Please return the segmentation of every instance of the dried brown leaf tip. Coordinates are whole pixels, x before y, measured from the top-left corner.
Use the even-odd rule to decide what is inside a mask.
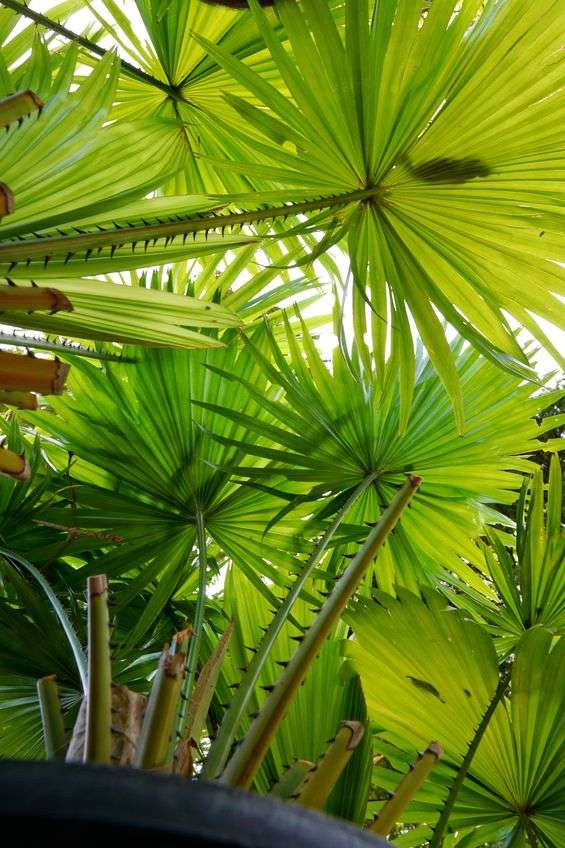
[[[99,596],[105,594],[108,590],[108,584],[106,574],[101,574],[99,575],[94,575],[89,577],[87,583],[88,594],[91,597]]]

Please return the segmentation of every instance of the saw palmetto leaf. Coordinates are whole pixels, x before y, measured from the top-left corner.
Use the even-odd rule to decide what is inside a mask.
[[[197,328],[218,329],[238,325],[239,318],[223,306],[167,292],[159,292],[138,286],[113,285],[109,282],[86,279],[64,279],[59,285],[59,289],[70,302],[73,311],[51,315],[10,311],[8,318],[13,324],[26,329],[35,329],[54,334],[134,344],[145,344],[186,348],[219,347],[222,343],[211,335],[197,332]],[[42,288],[36,285],[32,291],[38,291]],[[67,353],[72,354],[74,350],[70,346]],[[0,296],[4,287],[0,282]],[[27,284],[18,282],[18,288]]]
[[[223,250],[253,241],[246,236],[209,235],[207,229],[187,241],[190,232],[159,236],[159,228],[214,209],[219,202],[206,197],[144,198],[145,194],[173,173],[182,163],[182,147],[174,143],[175,129],[158,117],[137,126],[104,124],[112,102],[120,65],[109,53],[70,95],[77,50],[68,49],[62,58],[57,87],[49,90],[45,107],[38,111],[31,91],[30,114],[11,122],[1,140],[3,175],[13,197],[13,209],[0,227],[0,272],[8,284],[30,285],[37,279],[65,279],[74,311],[65,318],[10,313],[10,321],[17,326],[96,339],[192,347],[218,344],[212,339],[197,333],[190,328],[236,326],[237,319],[220,306],[180,297],[79,279],[80,275],[110,273]],[[129,141],[133,134],[138,139],[134,156]],[[172,133],[170,146],[165,142]]]
[[[220,443],[238,448],[255,462],[260,457],[267,464],[232,466],[232,473],[266,485],[270,474],[282,475],[289,481],[288,500],[292,501],[292,486],[307,484],[314,502],[320,497],[322,514],[331,514],[361,481],[374,474],[375,479],[346,519],[351,525],[374,521],[383,503],[387,503],[406,472],[421,475],[425,481],[421,494],[380,557],[377,577],[380,587],[392,592],[394,582],[414,589],[424,579],[436,585],[439,579],[495,597],[482,576],[469,567],[464,560],[474,561],[485,574],[487,570],[472,540],[481,535],[484,521],[507,523],[507,519],[493,509],[493,503],[513,503],[522,480],[518,472],[534,467],[519,456],[538,449],[537,437],[544,431],[532,417],[552,402],[553,393],[533,395],[530,387],[456,341],[452,347],[466,415],[465,436],[459,435],[453,421],[449,399],[430,362],[419,361],[412,411],[408,419],[402,421],[402,387],[392,362],[381,381],[375,371],[355,375],[339,347],[334,354],[331,372],[304,331],[303,336],[304,354],[289,328],[287,334],[288,360],[270,336],[270,360],[255,349],[267,379],[282,392],[281,402],[274,403],[248,381],[241,385],[269,417],[254,420],[238,410],[209,405],[205,408],[246,427],[256,436],[245,443],[219,436]],[[363,538],[352,526],[341,530],[340,541]],[[239,380],[236,376],[223,372],[224,379]]]
[[[191,196],[181,200],[143,199],[147,193],[161,184],[181,167],[184,153],[174,125],[158,116],[137,124],[112,123],[103,125],[112,103],[119,69],[118,61],[109,53],[70,95],[66,89],[48,98],[42,112],[33,114],[2,137],[3,181],[10,187],[14,198],[14,210],[0,227],[0,267],[6,276],[30,278],[104,273],[165,262],[164,247],[171,245],[167,255],[171,261],[221,248],[219,236],[199,235],[200,245],[187,240],[189,232],[178,228],[179,220],[219,204],[203,196],[200,204]],[[169,228],[160,235],[165,222],[176,222],[177,230]],[[133,135],[136,139],[135,154],[128,143]],[[230,247],[239,242],[231,238]]]
[[[562,221],[557,199],[564,163],[556,132],[559,89],[562,71],[556,60],[565,13],[558,0],[543,0],[543,16],[525,0],[502,4],[477,0],[460,4],[450,0],[425,4],[401,1],[372,5],[366,0],[345,2],[345,27],[338,27],[325,0],[281,0],[276,5],[291,49],[285,47],[258,4],[252,1],[256,22],[288,92],[287,96],[221,46],[197,36],[213,58],[250,92],[244,100],[227,99],[262,136],[254,157],[232,163],[239,173],[278,180],[286,198],[296,186],[321,199],[320,206],[340,205],[355,281],[353,300],[359,346],[368,325],[383,367],[387,327],[401,328],[408,309],[462,421],[462,401],[453,359],[435,309],[475,345],[509,367],[525,360],[508,326],[508,312],[542,338],[544,333],[528,316],[531,312],[558,324],[564,313],[556,294],[563,293],[563,270],[555,262],[564,257],[558,236]],[[412,356],[405,333],[393,333],[393,345],[398,345],[399,365],[409,376]],[[251,105],[251,97],[269,110]],[[532,283],[524,289],[524,276]]]
[[[75,508],[72,525],[121,537],[122,541],[108,552],[103,568],[112,580],[135,569],[136,576],[131,585],[115,596],[117,607],[157,580],[157,587],[147,608],[131,628],[128,645],[137,644],[143,633],[154,624],[166,604],[184,585],[188,594],[194,591],[197,572],[195,535],[198,513],[203,514],[209,559],[223,561],[229,556],[269,599],[273,593],[261,578],[265,575],[279,585],[288,585],[288,572],[296,568],[296,556],[308,547],[301,537],[302,522],[300,509],[264,538],[263,530],[279,509],[278,500],[271,494],[236,484],[223,468],[237,462],[240,452],[211,439],[207,431],[214,429],[214,416],[195,403],[212,402],[240,409],[253,417],[261,414],[260,409],[237,382],[230,382],[211,372],[206,364],[241,373],[243,378],[267,389],[265,377],[250,350],[240,346],[237,334],[229,331],[226,348],[205,353],[143,349],[136,350],[134,364],[107,363],[90,368],[84,360],[75,364],[69,377],[71,393],[58,399],[50,412],[40,412],[34,422],[74,456]],[[228,437],[247,440],[247,428],[219,419],[219,425]],[[71,517],[62,507],[46,511],[45,519],[64,526]],[[66,463],[66,455],[53,446],[51,455],[54,463]],[[86,574],[76,571],[76,586],[82,583]],[[255,339],[263,347],[260,330]]]
[[[499,678],[496,654],[491,637],[477,624],[466,619],[437,595],[427,591],[420,597],[401,590],[396,599],[378,592],[372,600],[360,600],[348,619],[355,630],[355,639],[348,647],[361,678],[369,712],[384,738],[404,751],[424,750],[429,738],[436,737],[446,752],[443,760],[429,780],[433,785],[437,775],[438,791],[426,794],[430,802],[425,814],[419,806],[420,821],[433,828],[443,800],[497,687]],[[516,654],[508,696],[497,706],[472,761],[449,821],[451,831],[476,828],[476,845],[485,841],[495,825],[508,840],[516,839],[515,844],[531,844],[532,834],[543,846],[554,846],[552,835],[565,827],[565,809],[562,800],[565,777],[559,763],[563,750],[563,690],[558,677],[565,643],[538,626],[524,636]]]
[[[484,548],[486,565],[497,594],[495,602],[472,600],[465,603],[467,609],[482,620],[494,638],[497,649],[503,656],[511,652],[527,630],[540,625],[556,634],[563,635],[565,624],[565,587],[562,574],[563,563],[565,559],[565,536],[561,522],[562,500],[562,472],[558,456],[554,454],[551,460],[546,499],[544,497],[543,470],[537,469],[529,480],[524,481],[518,505],[516,544],[514,549],[507,547],[508,541],[498,530],[490,529],[488,533],[490,545]]]

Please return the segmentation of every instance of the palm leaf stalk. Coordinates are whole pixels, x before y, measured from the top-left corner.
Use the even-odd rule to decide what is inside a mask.
[[[433,832],[430,842],[430,848],[442,848],[449,820],[461,788],[472,764],[473,758],[487,729],[497,707],[506,693],[511,677],[512,670],[510,665],[502,674],[494,694],[476,730],[450,789]],[[535,844],[530,847],[535,848]]]
[[[251,235],[238,237],[234,234],[244,226],[302,215],[314,211],[346,207],[351,203],[364,201],[379,193],[379,189],[371,188],[320,199],[300,201],[250,210],[208,214],[204,212],[197,217],[185,216],[180,220],[175,219],[147,224],[136,224],[134,214],[118,226],[110,223],[95,230],[76,233],[70,228],[68,234],[59,225],[57,234],[47,233],[40,238],[29,237],[19,241],[6,241],[0,245],[0,272],[4,272],[14,279],[29,278],[30,268],[35,277],[72,276],[74,268],[86,274],[102,273],[146,266],[221,250],[233,245],[257,242],[257,238]],[[227,231],[233,232],[235,241],[221,241],[218,236]],[[206,238],[187,244],[187,237],[195,237],[201,234]],[[260,199],[249,196],[249,205],[260,204]],[[216,206],[222,206],[222,197],[216,197]],[[151,217],[151,205],[147,203],[147,217]]]
[[[37,680],[37,689],[41,713],[46,758],[56,760],[64,759],[67,747],[67,743],[63,717],[57,683],[54,675],[50,675]]]
[[[175,750],[174,771],[188,777],[192,772],[193,759],[192,754],[192,749],[197,746],[205,728],[206,721],[215,691],[222,664],[229,646],[233,630],[233,624],[231,621],[215,648],[212,655],[202,668],[192,692],[186,713],[186,722],[180,710],[175,736],[180,740]],[[181,711],[184,704],[184,693],[181,691]],[[178,727],[184,727],[184,731],[180,731]]]
[[[349,511],[372,483],[376,475],[370,473],[353,491],[337,512],[303,567],[297,575],[291,587],[278,607],[252,657],[224,716],[218,734],[211,747],[203,769],[204,779],[211,779],[220,774],[228,758],[237,731],[260,675],[275,642],[289,616],[296,601],[305,588],[308,581]]]
[[[37,396],[31,392],[3,390],[0,389],[0,404],[12,406],[19,409],[36,410],[37,408]]]
[[[28,481],[31,475],[31,468],[27,459],[25,452],[19,454],[1,445],[0,450],[0,474],[18,481]]]
[[[0,385],[4,390],[21,391],[30,391],[45,394],[62,394],[70,366],[56,359],[51,360],[30,356],[24,356],[3,351],[0,354]]]
[[[424,752],[420,754],[417,762],[411,768],[401,781],[390,798],[381,809],[368,829],[377,835],[388,836],[396,823],[400,820],[406,807],[420,788],[442,755],[442,747],[436,742],[431,742]]]
[[[32,113],[40,111],[44,105],[43,101],[31,90],[21,91],[0,99],[0,127],[6,128],[15,123],[21,124],[25,117],[29,117]]]
[[[151,689],[151,693],[148,701],[135,761],[138,767],[151,770],[168,771],[172,768],[175,718],[181,694],[181,688],[186,666],[186,652],[175,648],[187,638],[183,632],[177,635],[173,641],[172,648],[165,647],[162,653],[158,669]]]
[[[65,340],[53,341],[43,338],[39,334],[27,335],[21,332],[0,332],[0,341],[1,345],[55,353],[65,356],[80,357],[102,361],[135,362],[133,354],[128,356],[114,349],[109,345],[104,349],[96,349]]]
[[[369,534],[366,541],[337,582],[332,592],[321,608],[314,622],[305,634],[297,650],[265,701],[258,716],[252,723],[247,733],[219,778],[222,783],[243,788],[249,787],[264,757],[270,742],[287,709],[291,699],[303,680],[312,662],[349,600],[353,595],[368,568],[394,528],[402,513],[421,484],[421,478],[411,476],[406,481]]]
[[[277,781],[272,787],[269,794],[274,796],[283,800],[289,800],[294,795],[308,773],[315,765],[313,762],[302,759],[298,759],[293,763],[282,773]]]
[[[352,754],[363,738],[365,729],[361,722],[347,720],[342,722],[334,738],[329,741],[328,746],[317,763],[309,770],[291,797],[298,805],[314,809],[322,809],[326,802],[340,775],[351,758]]]
[[[4,183],[0,183],[0,222],[4,216],[12,213],[14,204],[13,194],[10,188]]]
[[[86,735],[84,755],[85,762],[102,763],[110,764],[111,759],[112,739],[111,734],[112,716],[110,637],[108,599],[108,583],[105,575],[97,575],[88,578],[87,584],[88,598],[88,686],[86,706]]]
[[[207,558],[207,547],[204,516],[199,509],[196,514],[196,521],[198,556],[198,593],[193,628],[193,635],[187,655],[187,662],[186,673],[182,682],[182,692],[176,732],[178,738],[183,738],[186,734],[189,703],[190,703],[199,660],[206,601],[208,563]]]
[[[57,289],[48,287],[21,287],[13,285],[0,287],[0,312],[14,310],[29,311],[44,310],[52,314],[62,310],[72,311],[73,307],[68,298]]]

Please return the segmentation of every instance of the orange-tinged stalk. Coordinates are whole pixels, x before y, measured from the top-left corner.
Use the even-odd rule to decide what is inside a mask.
[[[44,104],[42,100],[32,91],[28,89],[7,96],[0,99],[0,127],[6,127],[15,122],[22,122],[23,119],[33,113],[41,111]]]
[[[36,395],[30,392],[18,391],[7,391],[0,389],[0,403],[12,406],[19,409],[36,410],[38,405],[37,399]]]
[[[52,314],[61,311],[73,311],[73,306],[65,294],[55,288],[34,286],[0,285],[0,311],[6,310],[33,311],[48,311]]]
[[[19,481],[24,481],[29,479],[31,475],[31,469],[28,461],[24,453],[18,454],[7,449],[0,449],[0,474]]]
[[[28,391],[37,392],[43,394],[58,394],[62,393],[70,366],[55,359],[47,359],[14,354],[6,352],[0,352],[0,387],[5,390]]]

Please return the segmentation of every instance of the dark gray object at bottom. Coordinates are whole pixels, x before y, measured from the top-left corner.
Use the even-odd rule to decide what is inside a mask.
[[[104,848],[117,845],[121,848],[153,846],[196,848],[370,848],[384,848],[390,844],[334,819],[268,798],[215,785],[194,783],[178,778],[122,769],[54,763],[3,761],[0,765],[0,814],[3,824],[3,846],[74,846]],[[110,840],[106,847],[101,840]]]

